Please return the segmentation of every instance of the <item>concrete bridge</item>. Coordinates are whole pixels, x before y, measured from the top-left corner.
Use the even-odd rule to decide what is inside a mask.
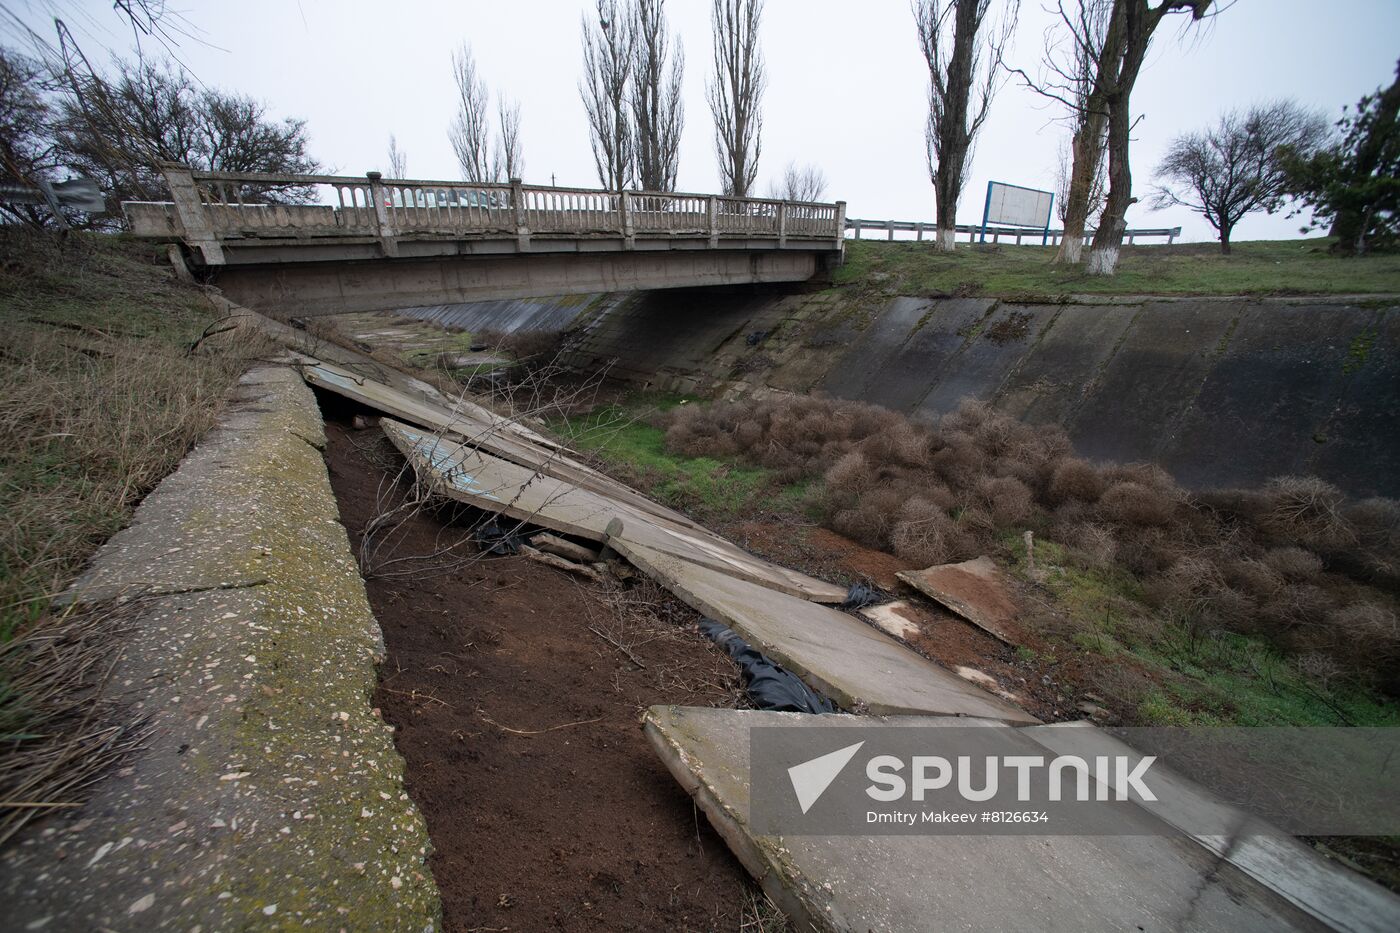
[[[593,190],[525,185],[383,179],[377,172],[359,177],[202,172],[166,163],[162,166],[172,201],[123,203],[133,234],[179,244],[178,256],[238,303],[254,309],[309,315],[460,303],[476,300],[715,285],[806,281],[838,264],[844,247],[845,205],[677,193]]]

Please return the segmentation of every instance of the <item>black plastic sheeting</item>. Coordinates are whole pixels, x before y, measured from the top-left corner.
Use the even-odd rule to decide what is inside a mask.
[[[739,667],[747,696],[759,709],[819,714],[837,712],[835,705],[813,691],[799,678],[752,647],[733,631],[715,620],[704,618],[699,623],[702,632],[723,649]]]
[[[482,547],[488,554],[499,555],[510,555],[519,554],[521,546],[527,543],[527,538],[521,531],[518,522],[508,528],[494,517],[474,527],[470,535],[472,541]]]

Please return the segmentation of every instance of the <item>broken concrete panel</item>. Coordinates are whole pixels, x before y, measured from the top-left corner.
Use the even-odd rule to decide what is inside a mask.
[[[1256,485],[1275,476],[1304,473],[1331,418],[1343,398],[1350,379],[1348,360],[1352,345],[1372,326],[1374,311],[1351,305],[1318,301],[1315,305],[1251,302],[1241,308],[1239,322],[1222,347],[1173,440],[1159,452],[1162,465],[1187,487],[1205,487],[1218,483],[1217,477],[1228,475],[1232,484]],[[1396,395],[1392,389],[1383,399],[1368,400],[1368,405],[1382,406]],[[1375,432],[1376,413],[1361,430]]]
[[[1397,495],[1386,488],[1390,478],[1400,477],[1400,444],[1395,443],[1398,432],[1379,428],[1377,412],[1393,413],[1400,409],[1400,355],[1393,349],[1400,345],[1400,301],[1375,309],[1373,321],[1351,338],[1341,369],[1345,379],[1339,398],[1325,423],[1315,433],[1304,474],[1325,476],[1358,498]]]
[[[571,458],[560,445],[515,421],[504,418],[464,398],[442,404],[418,399],[375,380],[360,377],[340,367],[307,358],[302,368],[305,378],[312,384],[442,435],[462,440],[512,462],[618,499],[641,511],[663,518],[675,524],[694,528],[699,527],[688,518],[649,500],[629,487]]]
[[[907,602],[901,600],[863,608],[859,613],[878,628],[896,638],[904,639],[920,631],[918,624],[902,612],[910,606]]]
[[[141,503],[130,525],[101,548],[75,597],[80,612],[113,595],[146,593],[122,604],[119,626],[129,629],[118,644],[107,690],[149,728],[148,736],[121,768],[102,775],[84,807],[61,811],[9,844],[0,866],[7,929],[233,930],[290,927],[423,931],[439,923],[438,896],[426,863],[429,842],[423,819],[403,788],[403,768],[389,728],[370,708],[383,646],[326,474],[316,401],[298,374],[285,367],[250,371],[217,424],[178,468]]]
[[[964,398],[988,399],[1029,350],[1041,332],[1061,310],[1060,305],[1018,305],[1001,302],[965,339],[958,351],[939,368],[925,373],[925,383],[932,382],[916,407],[915,414],[932,418],[953,411]]]
[[[1007,413],[1032,423],[1071,424],[1080,404],[1093,390],[1102,368],[1113,356],[1123,335],[1140,311],[1140,307],[1130,304],[1112,305],[1066,305],[1028,349],[1022,361],[997,392],[994,405]]]
[[[1162,835],[1064,836],[891,835],[822,837],[757,835],[750,828],[749,731],[756,727],[959,726],[970,720],[908,716],[881,718],[653,706],[644,717],[644,731],[665,764],[763,889],[799,926],[820,931],[1039,930],[1075,933],[1086,930],[1226,930],[1233,931],[1321,930],[1325,926],[1199,845],[1161,825]]]
[[[983,556],[963,563],[932,566],[923,570],[899,571],[896,576],[902,581],[1011,646],[1021,643],[1016,622],[1017,608],[994,562],[989,557]]]
[[[422,476],[436,479],[444,495],[490,511],[612,546],[620,551],[622,542],[638,543],[722,570],[802,598],[838,602],[845,598],[844,589],[756,558],[726,540],[701,529],[672,524],[654,515],[644,513],[613,497],[510,462],[481,451],[385,418],[381,424],[392,441]],[[615,518],[623,522],[621,534],[609,537],[608,527]]]
[[[1331,928],[1359,933],[1387,933],[1400,927],[1400,897],[1316,852],[1304,843],[1278,832],[1269,832],[1266,826],[1197,785],[1158,763],[1154,770],[1153,788],[1159,800],[1141,804],[1149,813],[1192,836],[1198,843]],[[1086,722],[1055,723],[1024,732],[1056,755],[1123,756],[1134,762],[1143,756],[1113,736]],[[1223,827],[1251,827],[1251,831],[1235,837],[1202,834],[1199,827],[1213,823]]]
[[[1093,460],[1126,462],[1155,458],[1158,450],[1175,443],[1177,428],[1211,367],[1234,320],[1217,301],[1164,301],[1145,303],[1134,324],[1125,335],[1117,353],[1107,362],[1093,392],[1085,401],[1069,431],[1078,453]]]
[[[884,358],[868,360],[867,365],[872,375],[864,393],[864,400],[906,413],[915,409],[927,394],[930,379],[937,377],[983,325],[996,302],[991,299],[950,299],[925,303],[922,315],[906,333],[904,341]]]
[[[760,651],[803,678],[809,685],[844,708],[881,714],[920,713],[1031,723],[1039,721],[1024,710],[986,693],[852,616],[829,607],[817,605],[648,548],[626,543],[617,548],[628,560],[659,581],[686,604],[733,629]]]

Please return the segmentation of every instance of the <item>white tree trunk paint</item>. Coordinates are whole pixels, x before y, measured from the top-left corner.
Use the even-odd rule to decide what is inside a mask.
[[[1107,276],[1115,273],[1119,252],[1119,247],[1107,247],[1096,249],[1091,249],[1086,266],[1086,274]]]

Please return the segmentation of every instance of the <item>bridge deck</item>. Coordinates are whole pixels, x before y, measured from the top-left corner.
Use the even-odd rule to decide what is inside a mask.
[[[184,241],[204,265],[436,256],[477,253],[576,252],[677,249],[841,251],[844,238],[845,203],[813,203],[695,194],[597,190],[505,184],[381,179],[376,172],[364,177],[202,172],[168,164],[162,167],[171,195],[171,202],[128,202],[122,205],[135,235]]]

